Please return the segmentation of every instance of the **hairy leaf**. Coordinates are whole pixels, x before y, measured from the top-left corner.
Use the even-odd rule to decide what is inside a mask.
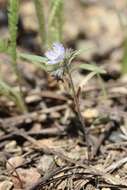
[[[78,68],[79,68],[90,71],[95,72],[101,74],[106,74],[106,71],[103,69],[93,64],[89,64],[83,63],[85,64],[79,64],[75,66]]]

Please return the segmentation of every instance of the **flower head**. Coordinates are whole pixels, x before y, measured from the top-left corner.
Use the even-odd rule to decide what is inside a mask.
[[[57,43],[53,43],[52,50],[47,51],[45,54],[45,55],[48,59],[48,62],[46,63],[51,64],[56,64],[64,61],[66,51],[65,50],[64,46],[60,43],[56,42]]]

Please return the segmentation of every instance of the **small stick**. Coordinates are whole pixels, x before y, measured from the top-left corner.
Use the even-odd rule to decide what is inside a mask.
[[[15,167],[7,160],[7,162],[11,167],[13,169],[11,173],[15,172],[17,178],[20,184],[20,188],[23,189],[23,183],[20,177],[20,176],[17,171]]]
[[[111,173],[115,170],[119,168],[127,162],[127,157],[126,157],[122,158],[122,159],[117,161],[106,168],[105,167],[105,172],[109,173],[110,172]]]
[[[94,147],[92,154],[92,158],[94,158],[97,154],[100,148],[100,147],[106,138],[107,136],[114,126],[113,122],[109,122],[111,123],[107,124],[106,128],[107,126],[107,128],[105,132],[101,134],[99,138],[98,139],[97,143]]]

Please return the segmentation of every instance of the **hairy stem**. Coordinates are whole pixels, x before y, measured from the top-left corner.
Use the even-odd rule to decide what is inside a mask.
[[[8,16],[9,20],[9,25],[10,41],[10,46],[9,51],[11,58],[11,62],[13,70],[16,75],[20,91],[20,97],[19,102],[20,100],[19,104],[22,106],[19,108],[23,109],[20,111],[24,112],[28,111],[27,110],[23,97],[23,95],[21,87],[21,82],[22,82],[20,73],[18,69],[17,62],[17,53],[16,49],[17,43],[16,44],[17,36],[17,27],[19,16],[19,7],[20,1],[18,0],[10,0],[9,3],[9,12]]]
[[[37,17],[39,26],[39,31],[42,45],[44,48],[45,50],[47,41],[46,28],[45,19],[44,10],[44,6],[42,0],[34,0],[34,3]]]
[[[89,151],[90,147],[88,139],[89,137],[88,129],[86,128],[84,118],[82,116],[79,103],[79,100],[76,93],[75,87],[73,81],[72,76],[67,63],[64,65],[66,66],[66,70],[68,75],[71,87],[73,93],[73,97],[76,110],[79,120],[81,124],[82,130],[84,134],[88,150],[88,161],[89,159]]]
[[[51,46],[54,41],[62,41],[63,24],[63,15],[64,1],[62,0],[52,0],[51,2],[51,6],[50,11],[51,9],[50,13],[51,12],[49,16],[48,27],[48,43],[49,47]]]
[[[64,4],[63,0],[61,0],[60,6],[57,18],[58,19],[57,23],[58,21],[58,28],[59,40],[62,41],[63,40],[62,36],[63,38],[63,30],[64,18],[63,20],[64,16]]]

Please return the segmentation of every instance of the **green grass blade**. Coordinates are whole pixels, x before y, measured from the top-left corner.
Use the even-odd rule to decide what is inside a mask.
[[[11,58],[11,64],[14,72],[17,78],[18,83],[20,91],[20,98],[21,102],[20,102],[24,108],[24,112],[27,112],[27,109],[24,102],[23,95],[21,88],[21,84],[22,80],[21,79],[21,75],[18,69],[17,62],[17,53],[16,49],[17,45],[17,32],[18,28],[17,28],[19,17],[19,7],[20,1],[18,0],[9,0],[9,7],[8,11],[9,11],[8,15],[9,27],[10,43],[10,45],[8,53],[10,54]]]
[[[41,39],[42,47],[43,48],[45,49],[46,47],[47,38],[46,27],[45,19],[44,10],[44,6],[42,0],[33,0],[34,2],[36,13],[38,21],[39,27],[39,31]]]
[[[9,26],[10,42],[10,54],[12,58],[12,66],[14,70],[15,73],[17,73],[17,66],[16,62],[17,56],[16,47],[17,43],[16,45],[17,33],[17,27],[19,16],[19,0],[9,0],[9,12],[8,16],[9,22]]]
[[[47,58],[40,56],[30,54],[22,53],[18,53],[18,57],[19,59],[23,59],[31,63],[32,63],[37,67],[41,69],[46,71],[47,69],[47,64],[46,66],[47,60]]]
[[[47,58],[45,57],[40,56],[31,54],[23,53],[18,53],[18,58],[28,60],[26,61],[33,62],[37,62],[46,64],[47,62]]]
[[[122,63],[122,70],[123,74],[127,74],[127,36],[124,42],[124,51]]]
[[[93,64],[89,64],[83,63],[85,64],[78,64],[77,63],[76,68],[78,68],[90,71],[95,72],[101,74],[106,74],[106,71],[103,69]]]
[[[63,0],[52,0],[51,3],[50,13],[49,17],[48,26],[48,44],[49,48],[51,46],[53,42],[58,41],[62,41],[63,26],[63,22],[64,2]]]

